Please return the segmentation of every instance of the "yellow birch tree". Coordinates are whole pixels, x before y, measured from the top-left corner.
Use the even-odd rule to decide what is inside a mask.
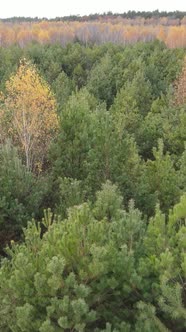
[[[20,65],[16,74],[11,77],[6,83],[6,94],[3,101],[2,109],[0,114],[1,132],[1,137],[7,138],[7,137],[11,138],[13,142],[22,152],[27,169],[32,170],[41,170],[44,162],[49,144],[53,137],[54,137],[58,127],[58,120],[56,110],[56,101],[47,84],[39,75],[34,65],[24,59],[20,61]]]

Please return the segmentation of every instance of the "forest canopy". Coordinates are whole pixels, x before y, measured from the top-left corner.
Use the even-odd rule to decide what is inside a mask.
[[[14,17],[0,20],[0,46],[8,46],[17,42],[22,47],[33,41],[43,44],[59,43],[64,46],[71,42],[79,42],[84,45],[91,44],[101,44],[109,42],[121,45],[133,44],[139,41],[147,42],[157,39],[164,42],[169,48],[182,47],[186,47],[186,12],[160,12],[157,10],[153,12],[139,12],[131,11],[121,14],[114,14],[111,12],[100,14],[92,14],[88,16],[79,16],[57,17],[53,19],[41,18],[43,19],[35,18]]]
[[[3,23],[0,28],[6,47],[0,46],[0,256],[0,331],[7,332],[100,332],[184,332],[186,328],[186,136],[186,53],[175,33],[170,45],[154,38],[147,38],[145,24],[139,25],[146,37],[140,41],[131,33],[132,42],[114,42],[98,41],[102,23],[96,23],[98,27],[96,41],[91,43],[77,39],[72,44],[66,36],[73,31],[71,24],[59,22],[66,30],[62,40],[61,29],[57,36],[58,22]],[[184,25],[172,26],[165,25],[162,32],[178,29],[185,29]],[[83,22],[71,22],[76,26],[87,28]],[[28,26],[37,37],[33,40],[28,33]],[[20,33],[22,42],[14,37]],[[114,22],[108,23],[115,30]],[[53,41],[45,37],[53,35]],[[11,35],[17,25],[15,35]],[[132,25],[131,29],[140,29]]]

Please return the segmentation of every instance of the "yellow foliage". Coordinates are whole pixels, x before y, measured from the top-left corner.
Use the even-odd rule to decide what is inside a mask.
[[[57,130],[58,126],[58,120],[56,110],[56,101],[50,90],[48,85],[39,75],[34,65],[24,59],[21,62],[16,74],[11,77],[6,83],[6,90],[7,94],[4,100],[4,111],[1,112],[1,117],[6,128],[6,134],[11,136],[12,139],[24,154],[26,165],[28,169],[34,169],[36,165],[42,165],[50,142]],[[6,117],[8,121],[4,121]]]

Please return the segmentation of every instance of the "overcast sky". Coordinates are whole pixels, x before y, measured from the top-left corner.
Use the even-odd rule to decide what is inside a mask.
[[[93,13],[101,13],[110,11],[120,13],[125,12],[129,10],[133,10],[148,11],[159,9],[161,11],[165,10],[168,11],[172,11],[177,10],[186,11],[186,0],[178,0],[174,1],[168,0],[157,0],[153,1],[147,0],[127,0],[129,1],[121,0],[78,0],[12,0],[0,0],[1,4],[0,14],[0,18],[4,18],[11,17],[15,16],[44,17],[52,18],[58,16],[63,16],[76,14],[83,15]]]

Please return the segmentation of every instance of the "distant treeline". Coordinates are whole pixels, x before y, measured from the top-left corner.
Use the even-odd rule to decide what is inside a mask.
[[[98,45],[110,42],[119,45],[124,45],[133,44],[140,41],[147,42],[157,39],[165,43],[169,48],[186,47],[186,15],[182,20],[163,17],[158,19],[154,18],[148,19],[148,21],[143,18],[139,17],[135,19],[127,19],[119,17],[116,19],[109,19],[106,21],[99,20],[95,21],[80,22],[76,21],[70,22],[65,22],[61,21],[57,22],[44,21],[36,22],[1,22],[0,27],[0,47],[7,47],[14,44],[24,47],[28,44],[34,42],[42,44],[53,44],[57,43],[64,46],[70,43],[77,42],[83,45]]]
[[[87,15],[82,15],[84,16],[78,15],[60,16],[55,18],[49,19],[45,17],[41,18],[35,17],[12,17],[10,18],[0,19],[1,21],[6,22],[39,22],[44,20],[51,21],[77,21],[81,22],[90,21],[102,20],[115,19],[119,17],[121,18],[128,19],[143,18],[146,20],[154,18],[156,19],[165,17],[174,20],[176,19],[181,20],[186,16],[186,12],[184,11],[173,11],[169,12],[156,10],[154,11],[138,11],[130,10],[130,11],[122,13],[112,13],[111,11],[100,14],[98,13]]]

